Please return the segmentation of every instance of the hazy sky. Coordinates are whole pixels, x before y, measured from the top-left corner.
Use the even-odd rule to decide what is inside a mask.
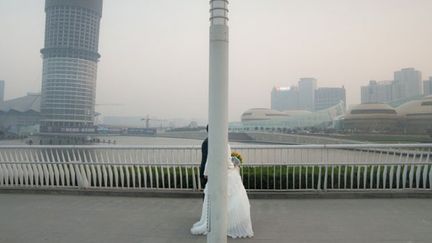
[[[242,112],[252,107],[270,107],[270,93],[273,86],[286,86],[296,84],[300,77],[314,77],[318,79],[318,86],[346,86],[348,104],[360,103],[360,86],[367,84],[369,80],[392,80],[394,71],[406,67],[414,67],[423,72],[423,80],[432,75],[432,0],[230,0],[230,120],[238,120]],[[208,102],[208,0],[104,0],[99,52],[102,56],[98,65],[97,104],[122,104],[122,106],[97,106],[96,110],[106,115],[143,116],[147,114],[160,118],[195,118],[206,119]],[[0,0],[0,79],[6,80],[6,99],[24,95],[28,92],[40,92],[42,61],[39,50],[43,47],[45,14],[43,0]]]

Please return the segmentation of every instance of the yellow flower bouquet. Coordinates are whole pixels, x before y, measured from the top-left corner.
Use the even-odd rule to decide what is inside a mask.
[[[236,152],[232,152],[231,155],[231,159],[233,163],[235,166],[239,166],[240,168],[241,164],[243,164],[243,159],[240,153]]]

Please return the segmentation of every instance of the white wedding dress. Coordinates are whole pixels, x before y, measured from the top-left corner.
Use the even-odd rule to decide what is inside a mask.
[[[248,197],[239,172],[239,167],[234,166],[230,158],[228,161],[228,189],[227,212],[228,216],[227,235],[233,238],[240,238],[253,237],[254,234],[252,228],[250,213],[250,206]],[[208,228],[207,224],[208,220],[208,189],[206,185],[204,192],[204,199],[200,221],[194,224],[190,232],[195,235],[206,235],[208,232]],[[230,148],[229,150],[229,156],[231,153]]]

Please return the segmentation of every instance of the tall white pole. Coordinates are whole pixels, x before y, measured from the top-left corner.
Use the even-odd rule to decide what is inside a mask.
[[[228,35],[229,31],[227,23],[228,21],[228,0],[210,0],[210,42],[209,65],[209,133],[208,174],[208,184],[209,188],[208,192],[209,204],[209,233],[206,239],[208,243],[227,243],[227,169],[228,147],[228,73],[229,39]]]

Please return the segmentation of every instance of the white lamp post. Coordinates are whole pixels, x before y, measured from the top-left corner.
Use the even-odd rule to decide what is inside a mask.
[[[212,243],[227,243],[227,169],[228,147],[228,55],[229,39],[228,34],[229,30],[227,25],[228,19],[228,0],[210,0],[210,38],[209,73],[209,133],[208,174],[209,178],[208,183],[209,188],[208,192],[209,204],[209,233],[207,237],[207,242]]]

